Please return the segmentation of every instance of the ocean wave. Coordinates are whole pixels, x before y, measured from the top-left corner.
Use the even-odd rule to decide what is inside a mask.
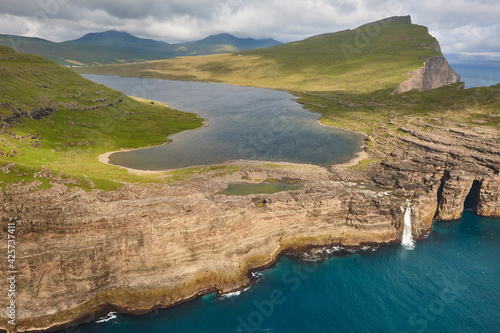
[[[252,272],[252,276],[256,278],[259,278],[263,276],[263,274],[259,272]]]
[[[335,254],[333,253],[344,251],[344,252],[353,253],[360,251],[369,251],[367,250],[376,251],[378,248],[378,246],[374,247],[366,245],[364,246],[359,247],[361,248],[347,248],[339,246],[325,247],[318,249],[317,249],[313,252],[312,257],[317,257],[314,255]],[[312,255],[304,254],[307,257]]]
[[[100,319],[95,322],[97,323],[101,323],[110,321],[117,318],[117,313],[115,312],[109,312],[107,316]]]
[[[250,289],[250,287],[248,287],[242,290],[236,291],[221,295],[221,298],[230,298],[235,297],[240,295],[244,292]]]

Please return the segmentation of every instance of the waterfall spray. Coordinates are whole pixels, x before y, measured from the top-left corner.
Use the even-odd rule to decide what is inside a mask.
[[[415,245],[414,246],[414,241],[412,235],[411,214],[410,202],[411,201],[407,200],[407,207],[405,211],[404,218],[404,228],[402,240],[402,245],[407,249],[413,249]]]

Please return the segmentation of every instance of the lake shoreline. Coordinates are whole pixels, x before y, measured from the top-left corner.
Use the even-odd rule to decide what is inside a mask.
[[[141,149],[151,148],[169,144],[170,136],[174,135],[179,133],[175,133],[170,135],[166,137],[166,142],[155,146],[135,148],[129,149],[122,149],[120,150],[107,152],[100,155],[97,158],[100,162],[109,165],[116,166],[122,169],[124,169],[133,174],[139,175],[150,174],[160,174],[170,170],[146,170],[136,169],[110,163],[109,158],[112,154],[120,152],[124,152],[133,151]],[[181,133],[197,130],[206,127],[210,126],[209,122],[203,119],[202,126],[192,129],[182,131]]]
[[[282,161],[247,160],[243,159],[233,160],[217,163],[193,165],[185,167],[159,170],[148,170],[136,169],[110,163],[109,158],[113,153],[132,151],[156,147],[168,144],[171,142],[166,142],[157,146],[118,150],[104,153],[97,157],[100,162],[109,165],[116,166],[122,169],[124,169],[133,174],[139,175],[152,174],[160,174],[171,171],[193,168],[216,166],[236,165],[240,165],[243,163],[254,165],[259,164],[273,164],[286,166],[293,165],[299,166],[312,165],[311,163],[302,163]],[[364,143],[359,146],[360,151],[352,155],[355,155],[347,161],[342,163],[330,164],[330,167],[336,167],[345,168],[357,165],[363,160],[367,159],[370,157],[364,149],[365,147]],[[325,126],[343,130],[365,136],[364,134],[345,129],[323,124],[317,119],[317,123],[321,126]],[[181,132],[182,133],[199,129],[210,126],[209,122],[204,120],[201,127]],[[170,136],[166,137],[168,141]]]
[[[207,83],[199,87],[197,82],[162,80],[158,88],[149,90],[147,96],[149,100],[167,104],[180,111],[193,112],[209,121],[213,127],[199,132],[185,135],[184,131],[166,139],[171,145],[162,144],[146,147],[147,143],[136,149],[130,149],[133,153],[112,155],[114,153],[128,151],[123,149],[107,152],[103,151],[100,161],[106,163],[111,155],[111,164],[121,166],[136,174],[147,174],[206,165],[225,163],[240,159],[266,161],[276,160],[328,166],[332,164],[355,163],[350,160],[358,157],[364,134],[332,126],[327,129],[316,127],[318,115],[302,105],[292,91]],[[96,82],[106,84],[128,95],[133,85],[141,85],[143,79],[131,78],[94,76],[89,78]],[[193,99],[185,99],[183,91],[188,91]]]

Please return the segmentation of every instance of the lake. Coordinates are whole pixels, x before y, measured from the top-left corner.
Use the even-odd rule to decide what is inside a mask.
[[[169,144],[126,152],[111,153],[109,160],[113,164],[143,170],[162,170],[217,163],[241,159],[267,161],[282,161],[298,163],[309,163],[326,166],[347,161],[360,151],[364,136],[340,129],[319,125],[316,121],[319,115],[306,110],[299,104],[293,100],[294,96],[286,92],[271,90],[211,83],[189,82],[93,75],[83,75],[89,79],[120,91],[126,94],[162,102],[175,109],[196,113],[209,122],[210,126],[191,131],[187,131],[170,136],[173,141]]]

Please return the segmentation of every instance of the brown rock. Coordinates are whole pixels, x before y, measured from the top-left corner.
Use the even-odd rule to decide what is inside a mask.
[[[357,185],[328,180],[329,174],[319,167],[261,169],[241,172],[242,177],[255,172],[268,178],[300,178],[305,184],[301,190],[262,195],[228,196],[215,194],[236,176],[203,178],[158,189],[131,185],[112,192],[86,191],[59,185],[47,190],[34,191],[25,185],[9,188],[0,195],[2,221],[16,221],[17,257],[17,299],[19,310],[17,321],[19,330],[46,328],[76,319],[80,315],[106,305],[127,312],[141,313],[158,306],[167,306],[195,296],[202,290],[232,291],[249,283],[248,270],[267,265],[275,260],[282,251],[310,246],[339,245],[353,247],[374,243],[383,244],[397,241],[401,238],[404,199],[382,194],[385,190],[368,190]],[[0,272],[0,288],[7,288],[6,271]],[[0,297],[0,307],[6,307],[8,299]],[[5,232],[0,250],[6,253]],[[8,327],[4,320],[0,326]]]
[[[497,177],[489,179],[484,179],[481,184],[480,194],[477,209],[477,213],[480,215],[500,218],[500,177]]]
[[[413,90],[423,91],[453,84],[460,81],[460,75],[455,72],[449,65],[444,56],[436,56],[438,57],[424,58],[424,65],[418,69],[404,74],[413,76],[405,81],[399,84],[395,92],[396,93],[401,93]]]
[[[475,179],[474,175],[466,174],[457,170],[452,170],[443,179],[441,192],[439,195],[439,201],[435,219],[440,220],[456,220],[460,218],[463,212],[465,200],[471,189]]]

